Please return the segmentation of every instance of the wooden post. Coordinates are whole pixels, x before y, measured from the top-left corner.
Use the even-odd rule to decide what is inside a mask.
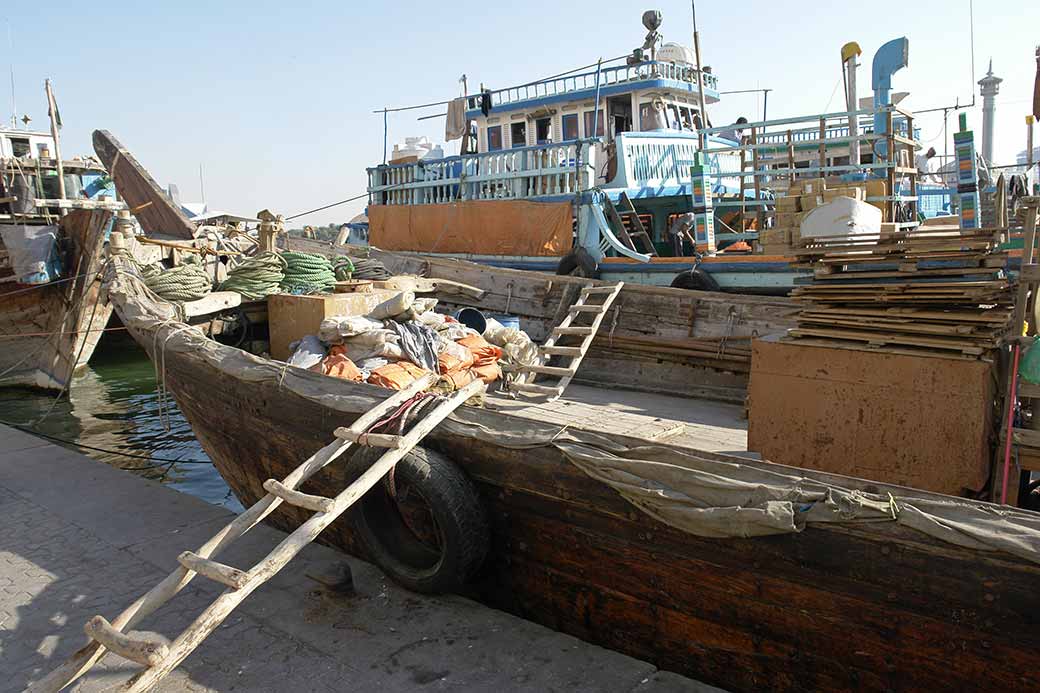
[[[698,85],[698,100],[700,109],[700,113],[703,127],[708,127],[709,123],[706,110],[706,103],[703,91],[704,87],[699,38],[699,33],[697,29],[695,1],[691,0],[691,5],[694,31],[693,37]],[[703,131],[699,133],[700,147],[703,151],[706,145],[706,138]]]
[[[819,127],[819,166],[821,170],[818,177],[822,178],[826,178],[826,172],[822,170],[826,167],[826,146],[825,142],[826,130],[826,119],[821,116]]]
[[[57,109],[51,86],[50,80],[48,78],[45,82],[45,89],[48,102],[48,113],[50,121],[50,127],[51,133],[54,143],[54,154],[56,162],[56,167],[58,179],[58,186],[59,198],[63,200],[66,199],[66,191],[64,177],[64,172],[61,151],[57,119]],[[60,208],[58,212],[59,216],[63,216],[65,212],[64,208]]]
[[[751,127],[751,134],[752,160],[756,213],[756,223],[758,231],[762,231],[764,227],[764,215],[761,203],[761,183],[759,173],[759,162],[757,144],[757,127]]]
[[[790,170],[790,184],[793,185],[796,178],[793,139],[792,129],[787,131],[787,150],[788,166]]]

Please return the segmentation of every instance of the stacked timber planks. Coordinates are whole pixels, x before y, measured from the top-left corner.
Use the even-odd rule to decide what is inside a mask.
[[[790,337],[838,346],[868,347],[901,353],[984,359],[1000,344],[1012,316],[1013,294],[1006,270],[1007,253],[999,248],[1006,237],[1006,229],[961,229],[956,227],[924,226],[911,231],[887,230],[882,233],[799,240],[794,266],[813,270],[812,282],[795,288],[791,296],[803,304],[797,320],[798,326],[789,332]]]

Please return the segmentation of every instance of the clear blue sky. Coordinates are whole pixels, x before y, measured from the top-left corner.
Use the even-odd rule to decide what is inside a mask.
[[[523,3],[335,2],[299,3],[242,1],[155,3],[108,2],[97,5],[62,0],[47,3],[7,2],[0,13],[12,26],[18,114],[28,113],[42,130],[47,128],[43,81],[52,78],[64,121],[63,154],[90,153],[90,132],[97,127],[111,130],[162,183],[177,182],[185,200],[199,200],[199,163],[203,165],[209,207],[251,214],[266,206],[289,215],[365,191],[365,167],[382,161],[382,116],[370,113],[376,108],[438,101],[458,95],[458,76],[467,73],[472,91],[480,82],[497,89],[625,53],[642,42],[641,12],[653,6],[663,11],[665,40],[691,43],[690,4],[684,1],[576,3],[536,0]],[[910,67],[895,76],[895,90],[912,92],[908,107],[918,110],[972,101],[967,0],[858,3],[862,12],[850,17],[842,3],[746,1],[737,9],[703,0],[697,5],[705,64],[713,66],[723,90],[771,87],[768,116],[775,118],[841,108],[840,46],[854,39],[864,48],[860,96],[869,92],[869,63],[878,45],[905,32],[910,40]],[[1005,79],[998,100],[996,159],[1009,164],[1023,147],[1034,72],[1033,50],[1040,37],[1040,3],[976,3],[976,81],[992,56],[996,73]],[[416,111],[390,117],[390,143],[418,133],[442,140],[443,120],[416,122]],[[760,100],[754,96],[731,96],[711,112],[716,124],[761,114]],[[0,27],[0,115],[11,115],[6,27]],[[305,221],[316,224],[343,221],[364,208],[361,202],[309,216]],[[923,137],[943,153],[942,116],[922,117]],[[982,118],[978,102],[969,120],[978,129]]]

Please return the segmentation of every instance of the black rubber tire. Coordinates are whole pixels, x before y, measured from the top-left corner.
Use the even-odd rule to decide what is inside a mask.
[[[716,292],[722,291],[716,280],[707,272],[698,266],[690,270],[677,274],[670,284],[671,288],[679,288],[693,290]]]
[[[418,493],[430,511],[439,535],[440,552],[420,541],[407,526],[390,495],[385,482],[377,484],[351,509],[350,516],[357,534],[372,561],[397,583],[418,593],[437,593],[457,591],[473,578],[484,562],[490,547],[490,528],[486,512],[476,489],[464,472],[447,457],[435,451],[416,446],[397,464],[393,472],[394,484],[399,493],[406,488],[408,493]],[[348,479],[356,479],[386,450],[381,448],[361,448],[346,464]]]
[[[579,276],[587,278],[598,278],[598,268],[597,264],[590,254],[583,248],[579,247],[574,249],[559,260],[556,274],[561,275],[570,275]]]

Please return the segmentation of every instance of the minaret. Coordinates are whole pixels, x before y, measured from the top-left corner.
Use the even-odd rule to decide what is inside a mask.
[[[995,98],[999,91],[999,85],[1003,80],[993,75],[991,58],[987,75],[977,83],[982,87],[980,92],[983,99],[983,115],[981,156],[988,163],[992,163],[994,122],[995,114]]]

